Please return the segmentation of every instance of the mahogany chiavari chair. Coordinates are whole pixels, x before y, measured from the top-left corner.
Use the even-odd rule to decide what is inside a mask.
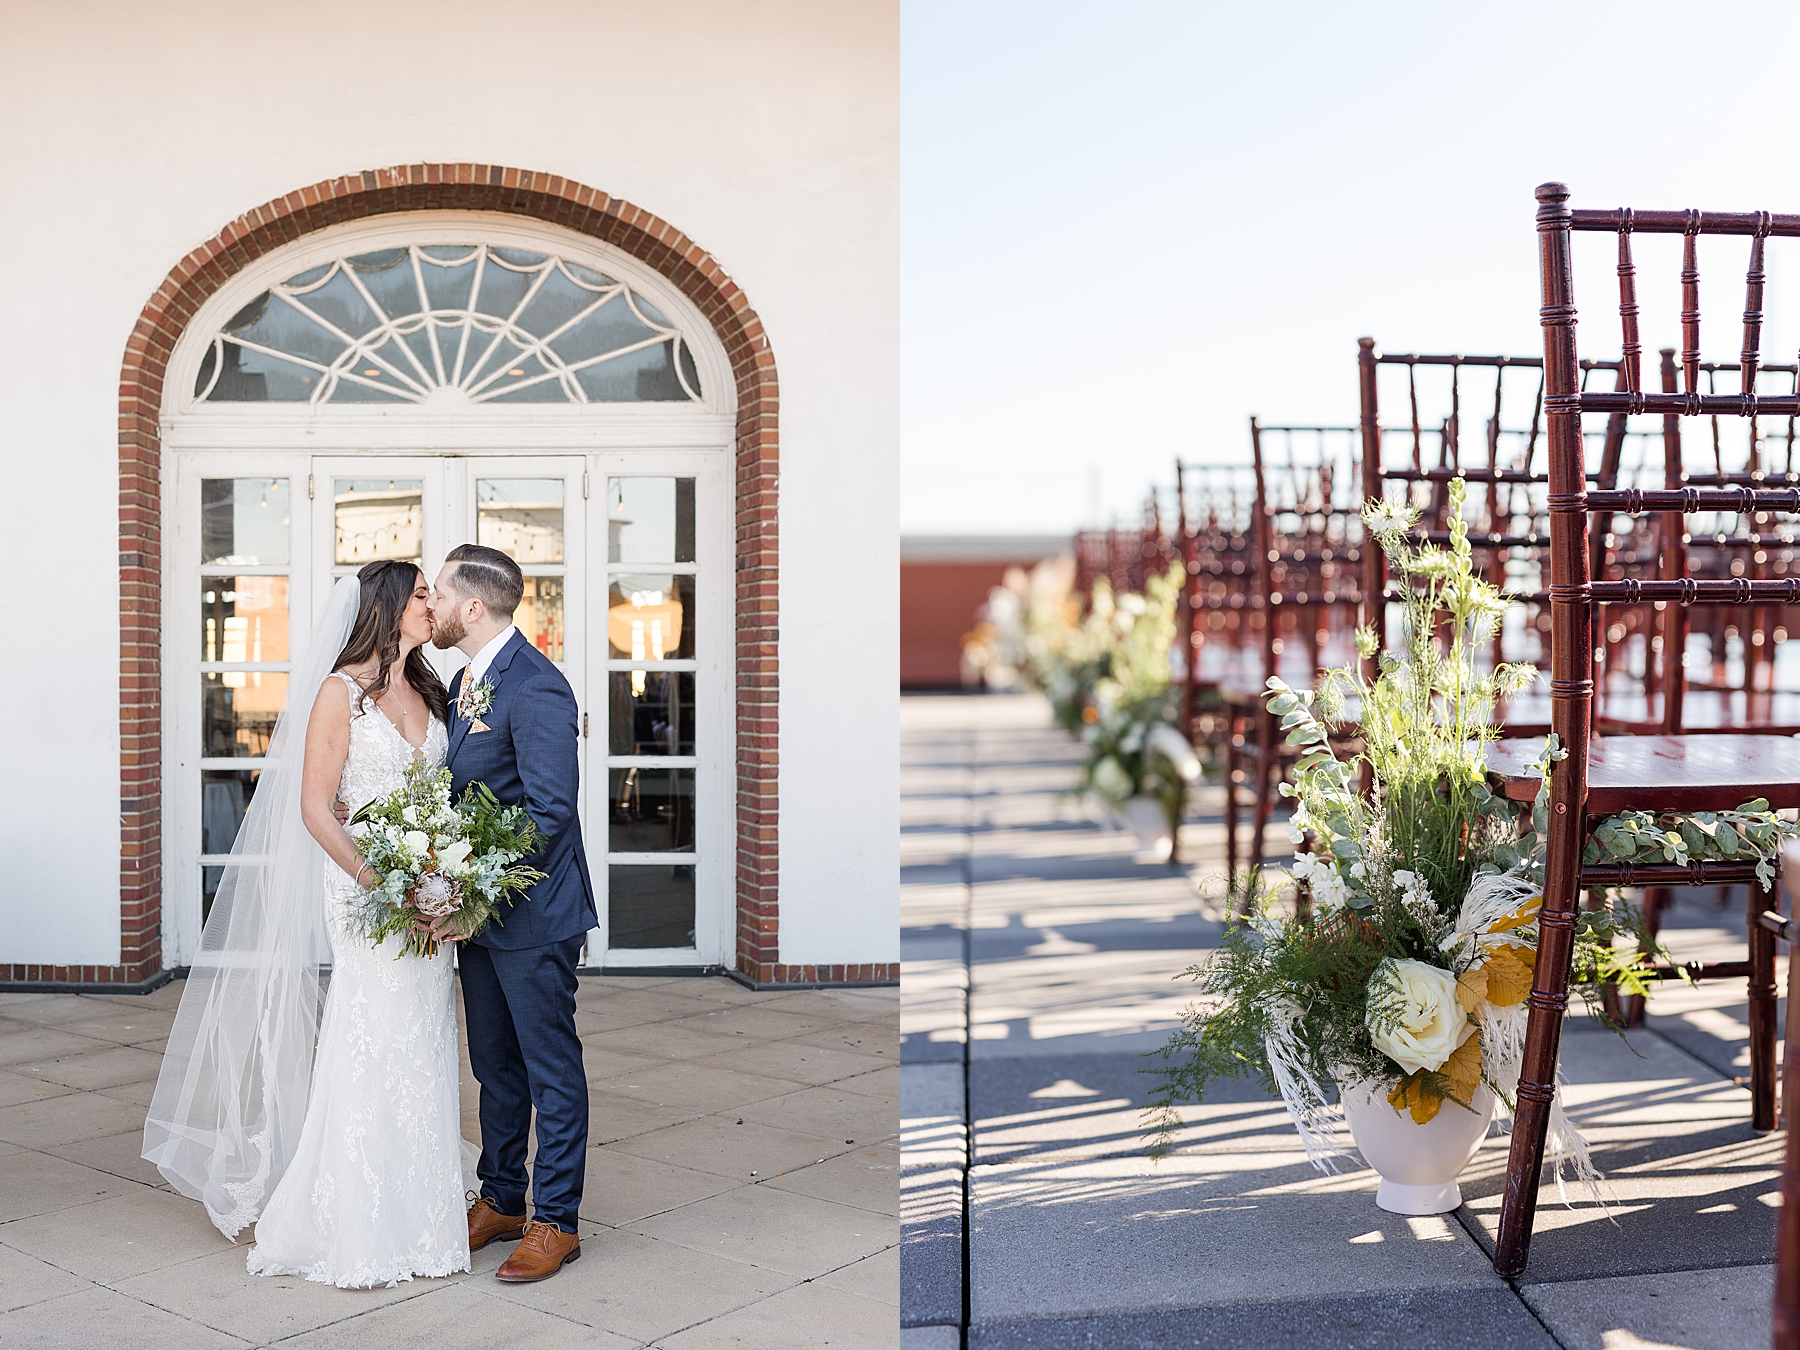
[[[1178,673],[1182,681],[1181,725],[1191,744],[1208,761],[1222,764],[1232,734],[1238,691],[1250,677],[1245,670],[1249,607],[1255,588],[1253,511],[1256,505],[1251,465],[1177,462],[1175,466],[1176,550],[1186,570],[1178,610]],[[1235,870],[1235,854],[1228,858],[1228,867]],[[1235,805],[1228,792],[1227,811]]]
[[[1251,418],[1252,462],[1255,501],[1251,516],[1253,588],[1244,607],[1260,639],[1254,680],[1240,679],[1228,695],[1234,714],[1227,744],[1225,816],[1229,889],[1237,885],[1239,789],[1249,788],[1252,823],[1247,863],[1252,870],[1262,863],[1264,839],[1279,782],[1298,755],[1278,733],[1278,719],[1268,713],[1263,697],[1267,677],[1278,675],[1309,688],[1326,667],[1354,660],[1354,632],[1362,604],[1361,477],[1357,428],[1345,426],[1270,426]]]
[[[1749,418],[1800,414],[1800,395],[1758,392],[1765,246],[1769,237],[1800,237],[1800,215],[1570,209],[1565,185],[1550,182],[1537,188],[1549,468],[1551,723],[1567,754],[1551,774],[1546,888],[1494,1266],[1502,1276],[1516,1276],[1527,1264],[1568,988],[1576,905],[1582,888],[1742,883],[1750,897],[1747,963],[1720,963],[1703,974],[1744,974],[1748,981],[1753,1129],[1776,1127],[1774,935],[1760,920],[1771,896],[1757,888],[1753,865],[1733,861],[1662,864],[1582,863],[1583,848],[1594,820],[1622,810],[1683,811],[1729,809],[1757,796],[1779,809],[1800,805],[1800,739],[1768,734],[1594,736],[1593,612],[1597,603],[1748,606],[1800,604],[1800,576],[1593,580],[1590,519],[1727,512],[1755,521],[1757,513],[1800,514],[1800,487],[1771,488],[1750,483],[1709,487],[1588,489],[1582,430],[1582,415]],[[1576,230],[1617,234],[1624,388],[1606,393],[1580,389],[1571,239]],[[1681,389],[1646,392],[1641,379],[1633,237],[1639,233],[1682,236]],[[1737,393],[1700,390],[1699,236],[1743,236],[1750,242]],[[1498,741],[1489,760],[1510,798],[1527,802],[1539,787],[1522,766],[1539,752],[1537,741]]]

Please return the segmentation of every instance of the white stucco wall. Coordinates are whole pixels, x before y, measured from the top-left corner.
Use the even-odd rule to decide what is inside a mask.
[[[324,0],[299,8],[68,0],[9,10],[0,51],[0,297],[0,463],[9,572],[23,629],[0,665],[6,748],[0,755],[0,963],[111,964],[118,960],[117,385],[124,343],[143,304],[174,263],[240,213],[295,188],[364,168],[422,161],[476,161],[557,173],[631,201],[688,233],[742,286],[767,328],[781,379],[781,960],[793,962],[897,961],[898,17],[894,0],[518,0],[506,5],[404,0],[380,7]]]

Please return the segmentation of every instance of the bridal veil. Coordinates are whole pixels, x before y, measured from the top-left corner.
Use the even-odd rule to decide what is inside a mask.
[[[274,729],[256,789],[235,840],[187,978],[145,1125],[143,1154],[180,1193],[202,1201],[214,1223],[229,1239],[255,1221],[294,1155],[306,1114],[321,1003],[321,966],[330,960],[324,921],[323,852],[304,827],[301,816],[302,763],[311,705],[353,628],[360,602],[359,581],[347,576],[336,584],[303,654],[290,670],[287,699]]]

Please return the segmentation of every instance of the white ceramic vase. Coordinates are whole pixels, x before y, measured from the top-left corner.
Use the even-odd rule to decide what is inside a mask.
[[[1408,1111],[1394,1109],[1386,1099],[1389,1086],[1349,1082],[1340,1088],[1340,1100],[1354,1140],[1364,1159],[1381,1177],[1375,1202],[1386,1211],[1410,1215],[1430,1215],[1451,1212],[1463,1203],[1457,1178],[1482,1143],[1495,1111],[1495,1098],[1485,1084],[1478,1086],[1472,1100],[1473,1111],[1447,1100],[1428,1124],[1416,1125]]]
[[[1173,853],[1173,840],[1163,803],[1154,796],[1138,795],[1124,801],[1119,809],[1126,825],[1137,839],[1139,846],[1138,861],[1166,862]]]

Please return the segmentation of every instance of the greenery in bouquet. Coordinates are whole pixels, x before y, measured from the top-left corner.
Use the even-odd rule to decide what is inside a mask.
[[[375,947],[397,933],[407,936],[400,954],[434,955],[438,945],[421,926],[434,923],[467,939],[499,919],[499,911],[545,875],[521,862],[536,847],[537,829],[522,806],[502,806],[484,784],[471,783],[459,803],[451,803],[451,771],[415,762],[408,770],[403,784],[387,796],[367,803],[352,816],[346,828],[380,883],[365,892],[355,917],[359,933]]]
[[[1475,661],[1503,615],[1505,600],[1474,572],[1463,518],[1464,484],[1449,485],[1452,543],[1444,549],[1411,538],[1414,512],[1378,502],[1364,507],[1364,524],[1406,583],[1401,648],[1380,654],[1373,682],[1354,669],[1330,671],[1315,691],[1296,691],[1271,677],[1268,706],[1301,756],[1283,793],[1296,801],[1290,831],[1299,847],[1290,876],[1313,891],[1312,914],[1286,913],[1266,898],[1247,919],[1230,922],[1219,952],[1188,971],[1203,995],[1168,1042],[1150,1115],[1153,1155],[1167,1150],[1180,1126],[1177,1103],[1201,1100],[1214,1079],[1248,1075],[1284,1099],[1314,1164],[1328,1168],[1342,1117],[1330,1098],[1333,1085],[1374,1084],[1421,1125],[1444,1109],[1473,1109],[1482,1084],[1510,1111],[1520,1070],[1529,989],[1535,969],[1550,772],[1563,754],[1550,737],[1537,771],[1546,780],[1527,822],[1487,787],[1484,748],[1494,735],[1495,700],[1528,687],[1536,671],[1515,664],[1482,671]],[[1578,916],[1574,972],[1591,1013],[1601,1017],[1600,987],[1610,982],[1626,993],[1647,993],[1643,961],[1658,950],[1636,910],[1614,897]],[[1585,1145],[1555,1104],[1550,1127],[1550,1156],[1594,1180]],[[1360,735],[1361,751],[1341,759],[1332,734]],[[1358,634],[1362,656],[1376,657],[1374,635]],[[1368,797],[1358,791],[1365,765],[1374,783]]]

